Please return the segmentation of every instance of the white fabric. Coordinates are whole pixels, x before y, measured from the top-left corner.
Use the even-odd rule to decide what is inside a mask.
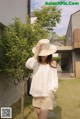
[[[26,61],[26,62],[25,66],[30,69],[33,69],[32,84],[31,82],[30,94],[35,97],[42,96],[49,96],[50,89],[51,91],[52,89],[55,93],[58,87],[58,81],[57,68],[53,68],[49,66],[51,65],[48,64],[44,65],[46,64],[41,64],[37,61],[38,60],[33,57],[32,57],[30,58]]]

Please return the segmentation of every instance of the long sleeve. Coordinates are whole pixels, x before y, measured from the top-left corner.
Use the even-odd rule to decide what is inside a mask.
[[[57,68],[51,68],[50,77],[50,90],[53,90],[55,93],[57,91],[58,85],[58,79]]]
[[[25,64],[26,68],[30,69],[34,69],[34,68],[38,62],[37,59],[33,58],[35,57],[30,57],[26,62]]]

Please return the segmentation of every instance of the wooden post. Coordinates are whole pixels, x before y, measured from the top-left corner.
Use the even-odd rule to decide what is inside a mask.
[[[21,104],[21,119],[24,119],[24,80],[22,80],[22,91]]]

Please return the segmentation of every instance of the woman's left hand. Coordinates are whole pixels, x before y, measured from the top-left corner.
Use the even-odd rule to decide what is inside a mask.
[[[54,95],[54,91],[52,90],[50,90],[49,95],[52,96]]]

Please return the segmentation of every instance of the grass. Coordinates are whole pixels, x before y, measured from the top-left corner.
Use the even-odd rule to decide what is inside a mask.
[[[33,109],[31,102],[32,104],[32,97],[25,95],[25,99],[24,110],[24,119],[37,119],[37,116]],[[21,109],[21,100],[20,100],[13,105],[12,106],[13,113],[12,116],[13,118],[11,119],[20,119],[21,117],[21,113],[20,115]]]
[[[76,79],[74,80],[60,80],[60,83],[59,88],[57,94],[57,105],[55,109],[54,110],[55,114],[55,118],[53,119],[80,119],[80,79]]]
[[[53,111],[54,113],[54,118],[48,118],[51,119],[80,119],[80,79],[74,79],[70,80],[59,80],[59,86],[56,97],[56,105]],[[31,104],[32,97],[31,99],[31,97],[25,96],[25,102],[24,113],[24,117],[25,115],[24,119],[37,119],[37,115],[36,114],[33,110],[33,108]],[[12,106],[13,114],[13,118],[11,119],[20,119],[20,100]]]

